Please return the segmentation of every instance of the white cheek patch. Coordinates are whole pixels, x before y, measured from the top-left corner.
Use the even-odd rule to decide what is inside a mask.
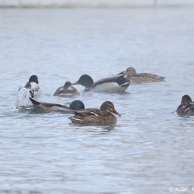
[[[40,89],[39,85],[34,82],[29,83],[31,84],[31,89],[35,91],[38,91]]]

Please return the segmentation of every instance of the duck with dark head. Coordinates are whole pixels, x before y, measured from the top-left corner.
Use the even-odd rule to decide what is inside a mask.
[[[106,92],[110,93],[119,92],[124,92],[128,87],[130,83],[130,81],[123,76],[122,75],[109,77],[102,79],[99,80],[95,82],[93,80],[89,75],[85,74],[81,76],[78,81],[72,84],[72,85],[76,85],[79,84],[85,87],[85,91],[98,92]]]
[[[193,116],[194,114],[194,103],[189,95],[184,95],[181,100],[181,103],[178,107],[176,111],[179,115],[184,115]]]

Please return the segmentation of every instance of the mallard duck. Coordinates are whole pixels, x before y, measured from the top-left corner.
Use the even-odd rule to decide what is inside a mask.
[[[77,110],[80,110],[85,109],[84,103],[82,101],[78,100],[76,100],[72,101],[70,105],[68,106],[70,107],[61,104],[53,103],[41,102],[34,99],[30,97],[31,102],[32,102],[36,112],[44,112],[59,111],[69,113],[73,113]]]
[[[60,87],[55,91],[54,96],[68,97],[72,97],[75,96],[80,95],[76,88],[73,87],[71,83],[71,82],[68,81],[64,84],[65,85]]]
[[[158,82],[165,81],[165,77],[159,76],[154,74],[148,73],[137,73],[135,69],[132,67],[130,67],[125,70],[127,71],[124,71],[118,74],[118,75],[122,75],[129,80],[133,84],[138,84],[150,82]]]
[[[109,101],[105,101],[101,106],[100,109],[91,108],[80,111],[76,111],[74,116],[69,118],[73,123],[82,124],[105,124],[116,123],[117,119],[112,113],[116,114],[117,115],[121,116],[115,109],[113,103]]]
[[[26,107],[32,105],[31,100],[30,102],[29,97],[33,97],[32,98],[41,94],[41,92],[40,88],[38,84],[39,83],[38,81],[38,77],[36,75],[32,75],[29,79],[29,80],[24,86],[20,86],[20,87],[17,92],[16,101],[16,107]]]
[[[176,112],[180,115],[194,115],[194,103],[189,95],[184,95],[182,98],[181,103],[178,107]]]
[[[72,85],[76,85],[79,84],[83,86],[85,86],[85,91],[98,92],[111,92],[109,93],[116,92],[124,92],[128,87],[130,83],[130,81],[122,76],[122,75],[110,77],[98,80],[99,81],[94,82],[92,78],[89,75],[85,74],[81,76],[78,81],[72,84]]]

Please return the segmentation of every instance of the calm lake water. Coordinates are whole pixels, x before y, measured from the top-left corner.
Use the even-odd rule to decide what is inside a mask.
[[[181,117],[176,114],[176,109],[183,95],[187,94],[194,98],[194,10],[189,8],[146,8],[144,9],[0,9],[0,16],[0,140],[0,193],[27,194],[93,193],[114,194],[121,194],[169,193],[169,187],[194,186],[194,117]],[[99,108],[103,101],[109,100],[113,102],[117,110],[122,116],[118,118],[117,124],[112,126],[82,126],[71,124],[68,114],[51,113],[47,114],[36,114],[20,113],[14,110],[17,89],[20,85],[24,85],[32,74],[38,75],[42,93],[40,100],[50,102],[69,103],[73,99],[54,97],[52,93],[67,80],[74,82],[83,74],[88,73],[95,80],[116,74],[131,66],[135,67],[138,72],[149,72],[166,77],[167,82],[137,85],[130,85],[125,94],[83,93],[83,87],[79,86],[77,88],[82,94],[77,99],[82,100],[87,108],[95,107]]]

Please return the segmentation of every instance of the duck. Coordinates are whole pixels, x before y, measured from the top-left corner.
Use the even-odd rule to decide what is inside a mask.
[[[135,69],[136,68],[130,67],[125,70],[127,71],[124,71],[118,74],[118,75],[122,75],[129,80],[130,80],[131,84],[139,84],[143,83],[156,82],[161,82],[165,81],[165,77],[164,77],[157,75],[149,73],[137,73]]]
[[[194,114],[194,103],[189,95],[184,95],[183,97],[182,95],[181,103],[178,107],[176,111],[179,115],[184,115],[193,116]]]
[[[85,86],[85,92],[89,91],[94,92],[106,92],[110,93],[119,92],[123,92],[129,87],[130,83],[131,82],[122,75],[120,75],[109,77],[102,79],[99,80],[95,82],[93,80],[90,75],[84,74],[79,78],[79,80],[78,81],[72,84],[72,85],[76,85],[81,84],[79,85]]]
[[[93,108],[89,108],[84,110],[78,111],[76,111],[74,116],[68,118],[73,122],[71,123],[80,124],[113,124],[117,122],[117,119],[113,114],[120,116],[122,115],[116,111],[114,107],[114,104],[110,101],[106,101],[101,105],[100,109]]]
[[[34,96],[38,96],[42,93],[41,92],[38,79],[37,75],[32,75],[29,79],[29,80],[24,87],[27,89],[28,89],[33,92],[33,98]]]
[[[83,102],[79,100],[75,100],[70,103],[69,107],[61,104],[55,103],[41,102],[33,98],[29,97],[31,101],[33,104],[35,112],[48,112],[59,111],[65,113],[73,113],[78,110],[81,110],[85,109],[85,106]]]
[[[60,87],[55,91],[54,96],[67,97],[72,97],[80,95],[76,88],[72,86],[71,82],[69,81],[68,81],[64,84],[65,85]]]
[[[16,102],[15,104],[17,108],[22,107],[27,107],[32,105],[31,100],[30,102],[29,97],[34,98],[35,96],[39,96],[41,93],[41,92],[40,88],[38,84],[39,84],[38,77],[35,75],[31,75],[33,76],[30,76],[29,80],[24,86],[20,86],[17,92],[16,98]]]

